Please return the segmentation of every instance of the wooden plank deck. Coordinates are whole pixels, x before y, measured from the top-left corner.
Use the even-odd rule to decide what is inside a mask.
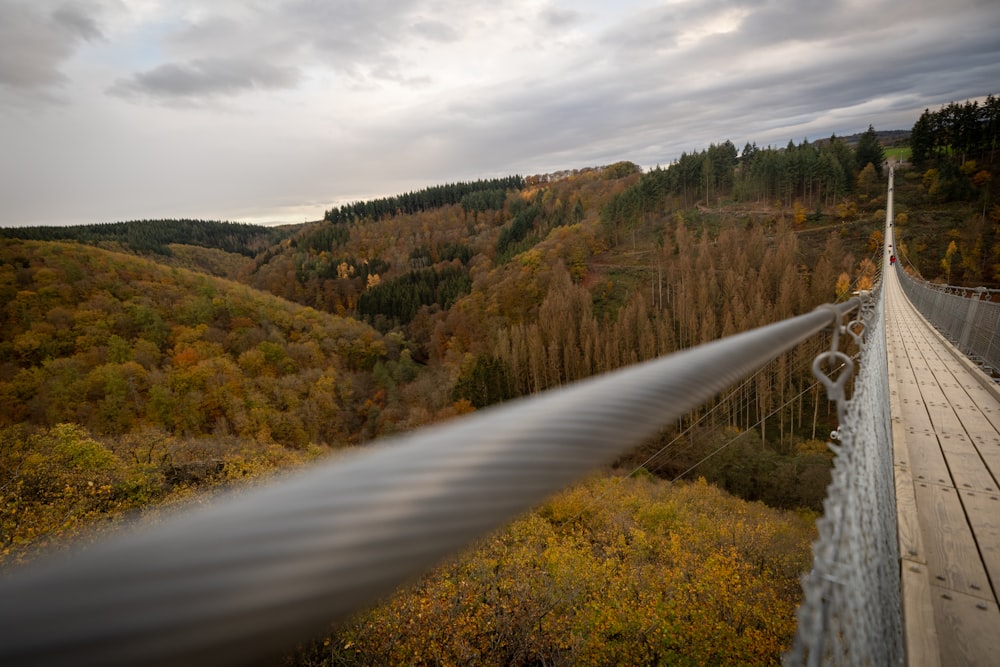
[[[1000,390],[929,325],[904,296],[893,267],[886,272],[886,328],[903,607],[908,665],[1000,665],[1000,438]]]

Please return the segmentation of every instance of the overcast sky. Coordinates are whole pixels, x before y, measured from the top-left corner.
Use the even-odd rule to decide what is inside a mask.
[[[726,140],[768,146],[876,129],[910,129],[922,110],[1000,92],[1000,2],[993,0],[149,0],[0,0],[0,226],[85,223],[163,217],[188,217],[270,223],[315,220],[333,205],[454,181],[595,166],[625,159],[649,167]]]

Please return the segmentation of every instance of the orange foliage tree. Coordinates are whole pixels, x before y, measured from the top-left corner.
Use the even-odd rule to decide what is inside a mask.
[[[738,500],[703,482],[672,485],[643,476],[636,478],[599,477],[561,493],[539,509],[400,592],[382,606],[362,614],[330,636],[290,657],[289,664],[391,665],[396,664],[594,664],[774,665],[790,642],[795,630],[794,613],[800,593],[799,576],[809,563],[812,528],[806,518]]]

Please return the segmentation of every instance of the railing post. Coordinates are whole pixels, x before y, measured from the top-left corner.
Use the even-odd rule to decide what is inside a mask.
[[[959,347],[962,352],[969,355],[971,351],[968,346],[968,342],[975,319],[980,301],[987,291],[985,287],[980,286],[974,290],[975,294],[970,297],[969,304],[961,336],[959,342]]]
[[[994,326],[992,336],[986,350],[984,357],[984,362],[988,370],[988,374],[992,375],[997,369],[997,365],[994,360],[999,357],[993,351],[994,345],[997,341],[998,335],[998,327]]]

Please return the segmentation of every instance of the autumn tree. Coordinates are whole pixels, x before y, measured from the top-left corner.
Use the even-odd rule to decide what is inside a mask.
[[[958,248],[954,240],[951,240],[941,261],[940,264],[945,273],[945,282],[950,284],[952,271],[954,263],[954,257],[958,252]]]
[[[860,172],[857,179],[858,189],[867,196],[871,196],[872,192],[878,190],[877,171],[872,162],[867,164]]]
[[[885,161],[884,150],[872,125],[869,125],[868,129],[860,136],[856,150],[856,167],[859,171],[863,171],[871,163],[878,178],[882,178],[882,166]]]
[[[868,250],[873,253],[877,252],[883,247],[884,241],[884,235],[881,230],[875,229],[870,235],[868,241]]]
[[[389,665],[433,660],[448,664],[467,662],[514,665],[547,664],[715,664],[763,665],[776,663],[794,635],[794,612],[800,593],[798,576],[808,565],[811,529],[802,518],[731,498],[704,483],[669,485],[643,476],[636,478],[598,478],[563,492],[540,508],[393,596],[388,602],[355,618],[289,660],[299,663]]]

